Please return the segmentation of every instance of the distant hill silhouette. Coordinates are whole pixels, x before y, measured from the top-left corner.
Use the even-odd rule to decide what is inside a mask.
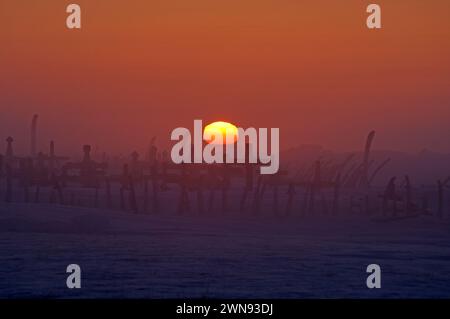
[[[401,177],[408,174],[415,185],[425,184],[435,184],[438,179],[444,179],[450,175],[450,153],[441,153],[432,151],[425,149],[420,152],[415,154],[388,150],[379,150],[375,149],[371,152],[370,159],[374,161],[372,168],[376,166],[388,158],[392,159],[388,164],[377,176],[374,181],[375,185],[384,186],[390,177],[395,176]],[[296,168],[307,167],[312,164],[315,160],[320,159],[324,161],[335,161],[339,162],[343,160],[351,154],[354,154],[353,162],[362,161],[363,151],[347,152],[339,152],[326,149],[320,145],[310,144],[304,144],[281,152],[280,159],[282,165],[288,165],[290,169]]]

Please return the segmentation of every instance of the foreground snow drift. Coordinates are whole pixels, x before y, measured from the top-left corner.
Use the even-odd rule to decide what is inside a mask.
[[[450,223],[426,217],[420,217],[388,223],[375,223],[368,218],[357,216],[332,218],[327,216],[285,219],[273,217],[260,217],[194,216],[136,215],[113,211],[103,211],[85,208],[28,204],[12,204],[0,207],[0,297],[100,297],[105,298],[130,297],[167,298],[171,297],[280,298],[323,297],[327,298],[350,297],[450,297]],[[78,290],[66,289],[66,266],[72,263],[80,264],[82,271],[82,288]],[[380,264],[382,271],[382,289],[366,289],[366,266],[372,263]]]

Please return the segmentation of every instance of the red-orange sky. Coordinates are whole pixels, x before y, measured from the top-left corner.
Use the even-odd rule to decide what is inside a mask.
[[[84,0],[62,1],[0,0],[0,139],[15,136],[16,149],[26,152],[29,146],[29,126],[33,113],[39,113],[39,149],[46,149],[49,138],[55,139],[60,150],[65,151],[89,142],[108,152],[129,152],[134,149],[144,149],[153,135],[157,135],[160,144],[168,144],[171,130],[178,126],[191,127],[194,119],[207,121],[227,120],[244,127],[280,127],[282,149],[304,143],[317,143],[333,149],[348,150],[360,148],[368,130],[377,129],[376,148],[416,151],[426,148],[448,152],[450,145],[450,1],[399,0],[395,1],[373,1],[381,5],[383,30],[368,30],[365,24],[368,1],[300,0]],[[66,6],[73,1],[82,7],[82,30],[66,29]]]

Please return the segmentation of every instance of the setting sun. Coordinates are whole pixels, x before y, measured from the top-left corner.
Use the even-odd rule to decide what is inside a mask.
[[[222,135],[222,144],[231,144],[236,142],[238,138],[238,130],[236,126],[230,123],[221,121],[217,121],[205,126],[203,134],[205,141],[209,143],[218,143],[218,142],[216,137]]]

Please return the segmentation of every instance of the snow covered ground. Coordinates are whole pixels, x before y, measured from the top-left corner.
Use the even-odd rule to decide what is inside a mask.
[[[295,298],[381,297],[385,298],[424,297],[450,298],[450,222],[428,217],[421,217],[386,223],[377,223],[364,216],[288,218],[264,217],[210,216],[136,215],[122,212],[43,204],[10,204],[0,203],[0,297],[19,298],[35,297],[118,298]],[[82,270],[82,289],[66,289],[66,266],[73,263],[79,264]],[[366,266],[373,263],[380,264],[382,271],[382,288],[369,290],[366,286]]]

